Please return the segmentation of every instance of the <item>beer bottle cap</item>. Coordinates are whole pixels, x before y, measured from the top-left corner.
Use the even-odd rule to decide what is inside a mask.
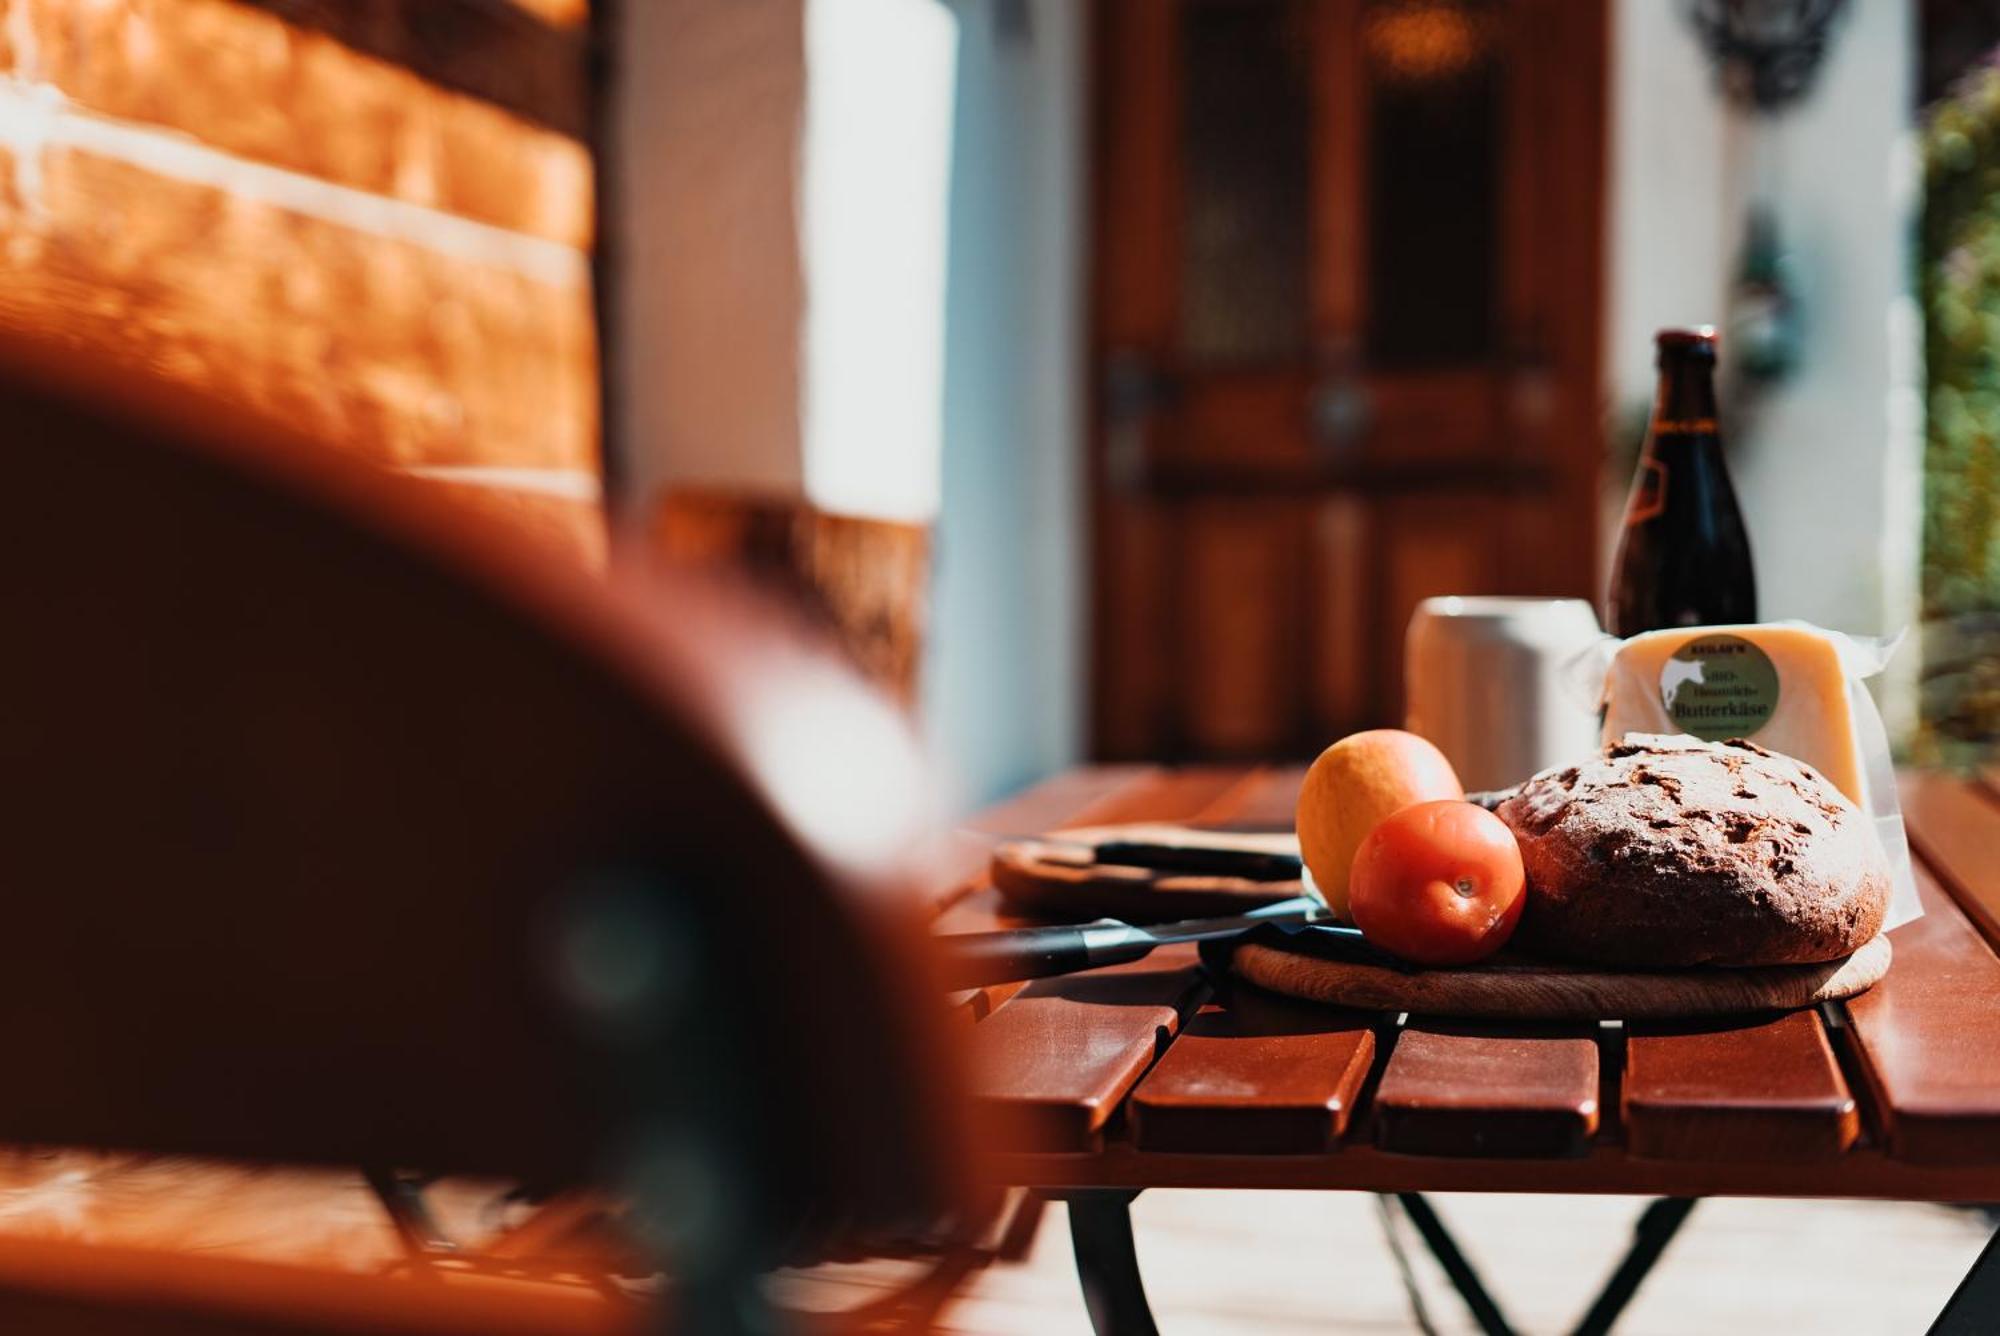
[[[1656,334],[1656,345],[1659,361],[1663,364],[1670,358],[1677,360],[1702,360],[1712,363],[1716,356],[1716,332],[1713,326],[1703,325],[1694,327],[1660,329]]]

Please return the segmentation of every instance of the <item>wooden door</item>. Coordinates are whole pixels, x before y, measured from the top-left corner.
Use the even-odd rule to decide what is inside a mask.
[[[1099,755],[1185,758],[1308,753],[1351,728],[1400,720],[1402,633],[1415,602],[1437,593],[1593,593],[1599,419],[1600,238],[1606,21],[1602,0],[1099,0],[1095,23],[1093,308],[1094,736]]]

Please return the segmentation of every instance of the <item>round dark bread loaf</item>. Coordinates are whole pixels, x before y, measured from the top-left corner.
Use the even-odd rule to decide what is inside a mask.
[[[1524,950],[1567,959],[1635,967],[1714,965],[1752,966],[1826,961],[1848,955],[1879,933],[1890,897],[1890,874],[1878,841],[1866,817],[1813,768],[1740,739],[1711,744],[1684,736],[1630,734],[1588,763],[1535,776],[1496,809],[1520,841],[1529,897],[1514,942]]]

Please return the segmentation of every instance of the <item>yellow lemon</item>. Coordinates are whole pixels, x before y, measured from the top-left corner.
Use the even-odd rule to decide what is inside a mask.
[[[1347,919],[1350,870],[1358,847],[1380,821],[1404,807],[1424,801],[1464,798],[1463,787],[1446,757],[1428,740],[1403,730],[1381,729],[1355,733],[1329,746],[1314,762],[1304,779],[1296,811],[1296,825],[1303,858],[1321,895],[1335,915]]]

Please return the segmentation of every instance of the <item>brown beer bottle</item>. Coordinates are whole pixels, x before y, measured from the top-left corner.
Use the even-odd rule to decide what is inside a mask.
[[[1756,621],[1757,603],[1749,542],[1723,456],[1713,382],[1716,338],[1711,327],[1665,330],[1656,336],[1659,377],[1654,411],[1626,509],[1607,602],[1609,630],[1621,637],[1661,628]]]

